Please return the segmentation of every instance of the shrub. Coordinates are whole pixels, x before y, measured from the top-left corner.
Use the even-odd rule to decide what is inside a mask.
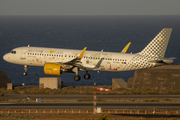
[[[6,93],[2,92],[1,91],[0,96],[4,96],[5,94]]]
[[[109,119],[107,115],[103,115],[97,120],[109,120]]]
[[[0,102],[9,101],[5,98],[0,98]]]
[[[22,102],[22,99],[18,99],[17,102]]]
[[[93,98],[88,98],[86,99],[82,99],[76,100],[79,102],[92,102],[93,100]]]
[[[36,100],[36,98],[31,98],[31,100]]]
[[[145,102],[159,102],[159,100],[151,99],[147,100],[142,100]]]
[[[167,98],[165,98],[165,101],[171,101],[171,99]]]

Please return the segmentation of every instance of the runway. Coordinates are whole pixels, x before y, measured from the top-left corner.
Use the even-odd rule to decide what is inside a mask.
[[[66,102],[56,103],[28,103],[6,103],[2,102],[1,104],[0,102],[0,110],[1,108],[20,109],[71,109],[90,108],[90,110],[93,106],[93,103],[84,103],[86,102],[80,103],[64,103]],[[166,109],[175,110],[180,109],[180,103],[138,103],[103,103],[97,102],[97,107],[101,107],[103,109],[154,109],[152,108],[161,109]],[[57,94],[59,95],[49,94],[30,94],[29,96],[32,98],[51,99],[80,99],[93,98],[93,95],[65,95]],[[180,95],[97,95],[97,98],[139,98],[180,98]],[[0,96],[0,98],[13,99],[25,99],[27,98],[27,94],[7,94],[4,96]]]
[[[30,94],[28,95],[32,98],[50,99],[82,99],[91,98],[93,97],[93,93],[92,95],[70,95],[56,94],[58,95],[52,94]],[[105,98],[180,98],[180,95],[98,95],[97,93],[97,98],[102,98],[100,99]],[[0,96],[0,98],[13,99],[25,99],[27,98],[27,94],[7,94],[4,96]]]
[[[6,108],[13,109],[83,109],[81,108],[92,109],[93,107],[93,103],[0,103],[0,109]],[[97,103],[97,107],[101,107],[103,109],[152,109],[154,108],[159,109],[176,110],[180,109],[180,103]]]

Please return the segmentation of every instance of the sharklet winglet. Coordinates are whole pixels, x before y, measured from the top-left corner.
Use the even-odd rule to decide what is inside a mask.
[[[78,58],[82,58],[87,48],[86,46],[81,53],[78,57]]]
[[[121,52],[126,53],[126,52],[128,49],[131,43],[130,41]]]

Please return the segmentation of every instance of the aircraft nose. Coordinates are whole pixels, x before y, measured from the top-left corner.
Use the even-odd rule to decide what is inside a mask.
[[[6,55],[4,55],[3,58],[6,62]]]
[[[3,57],[3,58],[6,62],[8,59],[8,55],[6,53]]]

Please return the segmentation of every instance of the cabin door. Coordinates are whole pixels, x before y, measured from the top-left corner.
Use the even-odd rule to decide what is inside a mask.
[[[26,49],[22,49],[21,54],[21,59],[26,59]]]

